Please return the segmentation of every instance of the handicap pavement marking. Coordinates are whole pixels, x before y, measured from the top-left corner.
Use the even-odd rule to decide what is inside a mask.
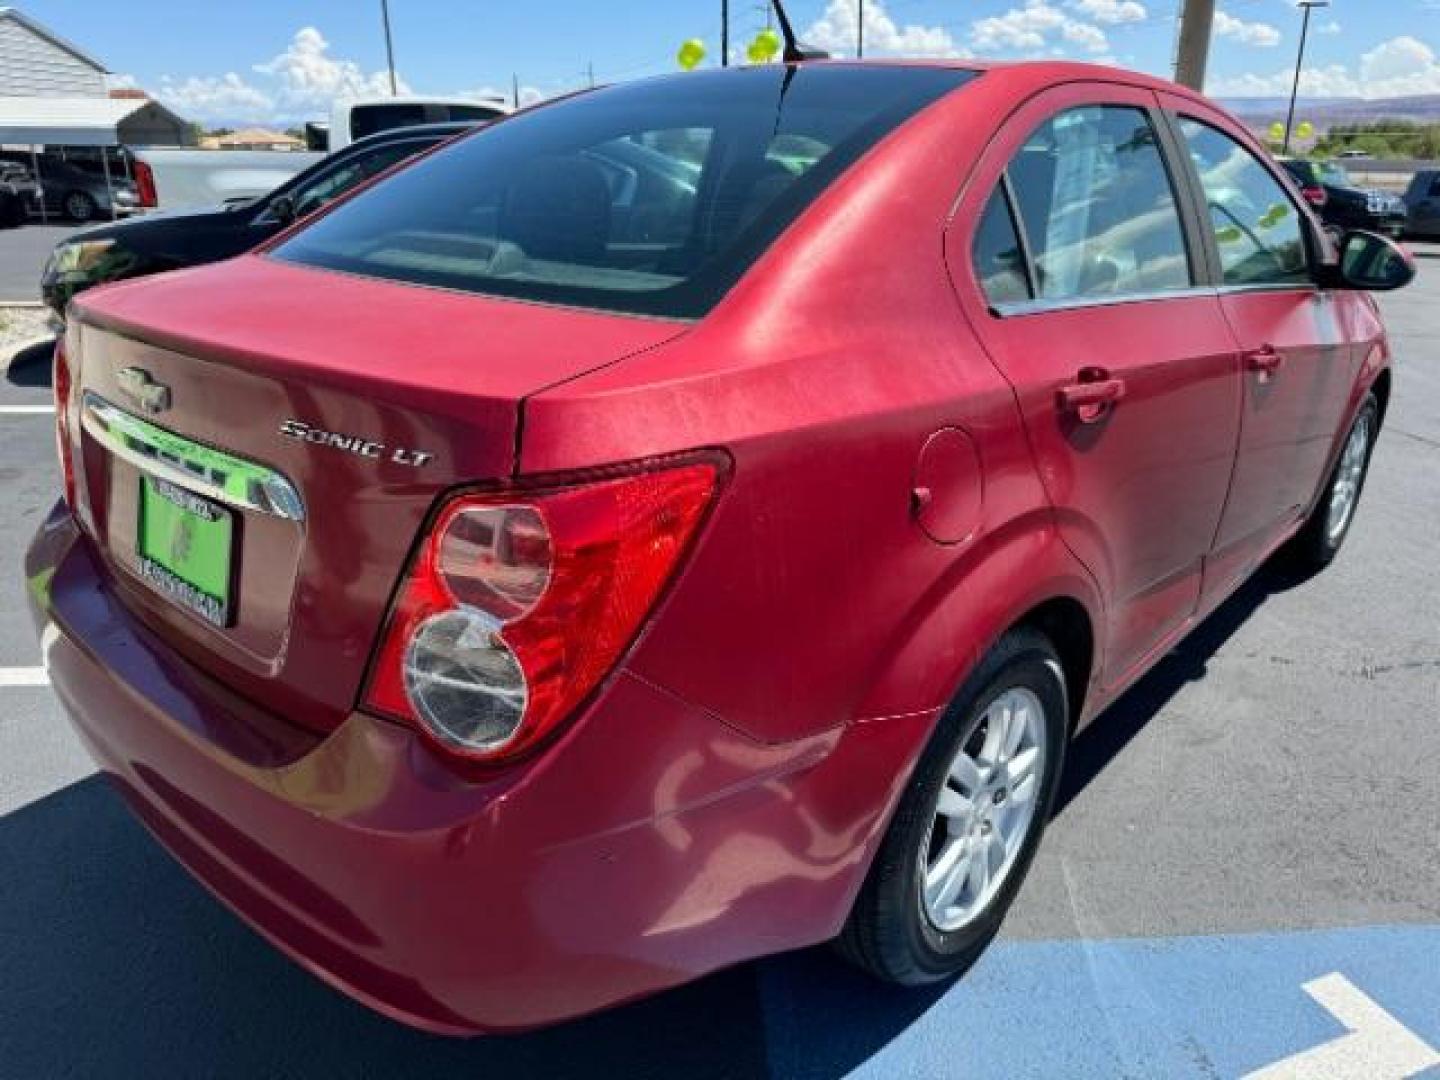
[[[1248,1075],[1244,1080],[1404,1080],[1440,1063],[1440,1055],[1337,972],[1304,985],[1304,990],[1346,1027],[1348,1034]]]
[[[771,1070],[786,1078],[825,1077],[1188,1078],[1235,1080],[1400,1080],[1411,1077],[1440,1080],[1440,925],[1422,925],[1178,938],[996,943],[963,980],[928,990],[893,989],[836,974],[836,967],[799,956],[760,967],[760,986]]]

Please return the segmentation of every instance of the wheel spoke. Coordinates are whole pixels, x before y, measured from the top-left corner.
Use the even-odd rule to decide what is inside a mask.
[[[1026,781],[1032,778],[1038,766],[1040,754],[1039,747],[1030,747],[1018,752],[1006,765],[1006,780],[1012,797]]]
[[[962,793],[972,795],[984,786],[983,778],[978,764],[967,754],[962,751],[957,756],[950,768],[950,777]]]
[[[1025,737],[1031,719],[1028,707],[1022,703],[1007,709],[1007,722],[999,761],[1008,763],[1019,749]]]
[[[947,843],[934,863],[926,872],[925,883],[926,899],[932,910],[943,910],[952,903],[967,877],[972,853],[971,846],[966,838],[955,838]]]
[[[972,800],[946,784],[941,790],[937,807],[938,815],[952,822],[965,824],[971,820],[975,809]]]

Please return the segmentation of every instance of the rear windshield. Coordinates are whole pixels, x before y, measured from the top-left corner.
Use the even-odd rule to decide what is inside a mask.
[[[974,72],[945,68],[773,65],[722,72],[696,73],[617,86],[516,115],[429,157],[342,205],[275,249],[272,256],[294,263],[417,284],[631,313],[695,319],[707,312],[777,236],[829,183],[879,139],[929,103],[973,78]]]

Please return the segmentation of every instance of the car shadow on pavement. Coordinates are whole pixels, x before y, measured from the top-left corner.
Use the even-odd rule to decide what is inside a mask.
[[[1190,632],[1172,651],[1079,734],[1068,749],[1065,770],[1053,813],[1057,817],[1105,769],[1186,684],[1205,678],[1210,657],[1272,596],[1303,584],[1305,578],[1288,568],[1277,558],[1264,565],[1213,613]]]
[[[14,353],[5,372],[6,381],[12,385],[26,387],[50,387],[52,382],[52,359],[55,343],[55,339],[47,339],[26,346]]]
[[[13,1077],[183,1075],[222,1077],[373,1076],[743,1078],[840,1077],[887,1045],[933,1003],[945,987],[910,992],[881,986],[821,949],[729,969],[672,992],[533,1034],[468,1040],[429,1036],[389,1021],[350,1001],[288,961],[209,896],[152,840],[105,781],[94,776],[0,818],[0,1073]]]

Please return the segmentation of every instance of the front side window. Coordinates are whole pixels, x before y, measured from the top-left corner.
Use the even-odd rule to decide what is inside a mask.
[[[1191,119],[1181,119],[1180,128],[1200,178],[1220,256],[1224,282],[1228,285],[1276,284],[1308,284],[1310,280],[1301,214],[1278,180],[1243,145],[1214,128]]]
[[[356,156],[339,167],[322,175],[298,190],[294,197],[296,212],[301,215],[307,214],[333,200],[365,180],[378,174],[398,162],[418,152],[425,144],[413,140],[384,146]]]
[[[1037,298],[1060,300],[1189,288],[1192,278],[1183,227],[1171,181],[1154,130],[1144,110],[1132,107],[1086,106],[1059,113],[1034,132],[1007,168],[1033,259]]]
[[[452,144],[350,200],[277,247],[271,255],[284,261],[416,284],[640,314],[693,318],[703,315],[799,214],[865,151],[924,107],[975,77],[962,69],[885,66],[788,67],[778,64],[623,84],[517,114]]]

